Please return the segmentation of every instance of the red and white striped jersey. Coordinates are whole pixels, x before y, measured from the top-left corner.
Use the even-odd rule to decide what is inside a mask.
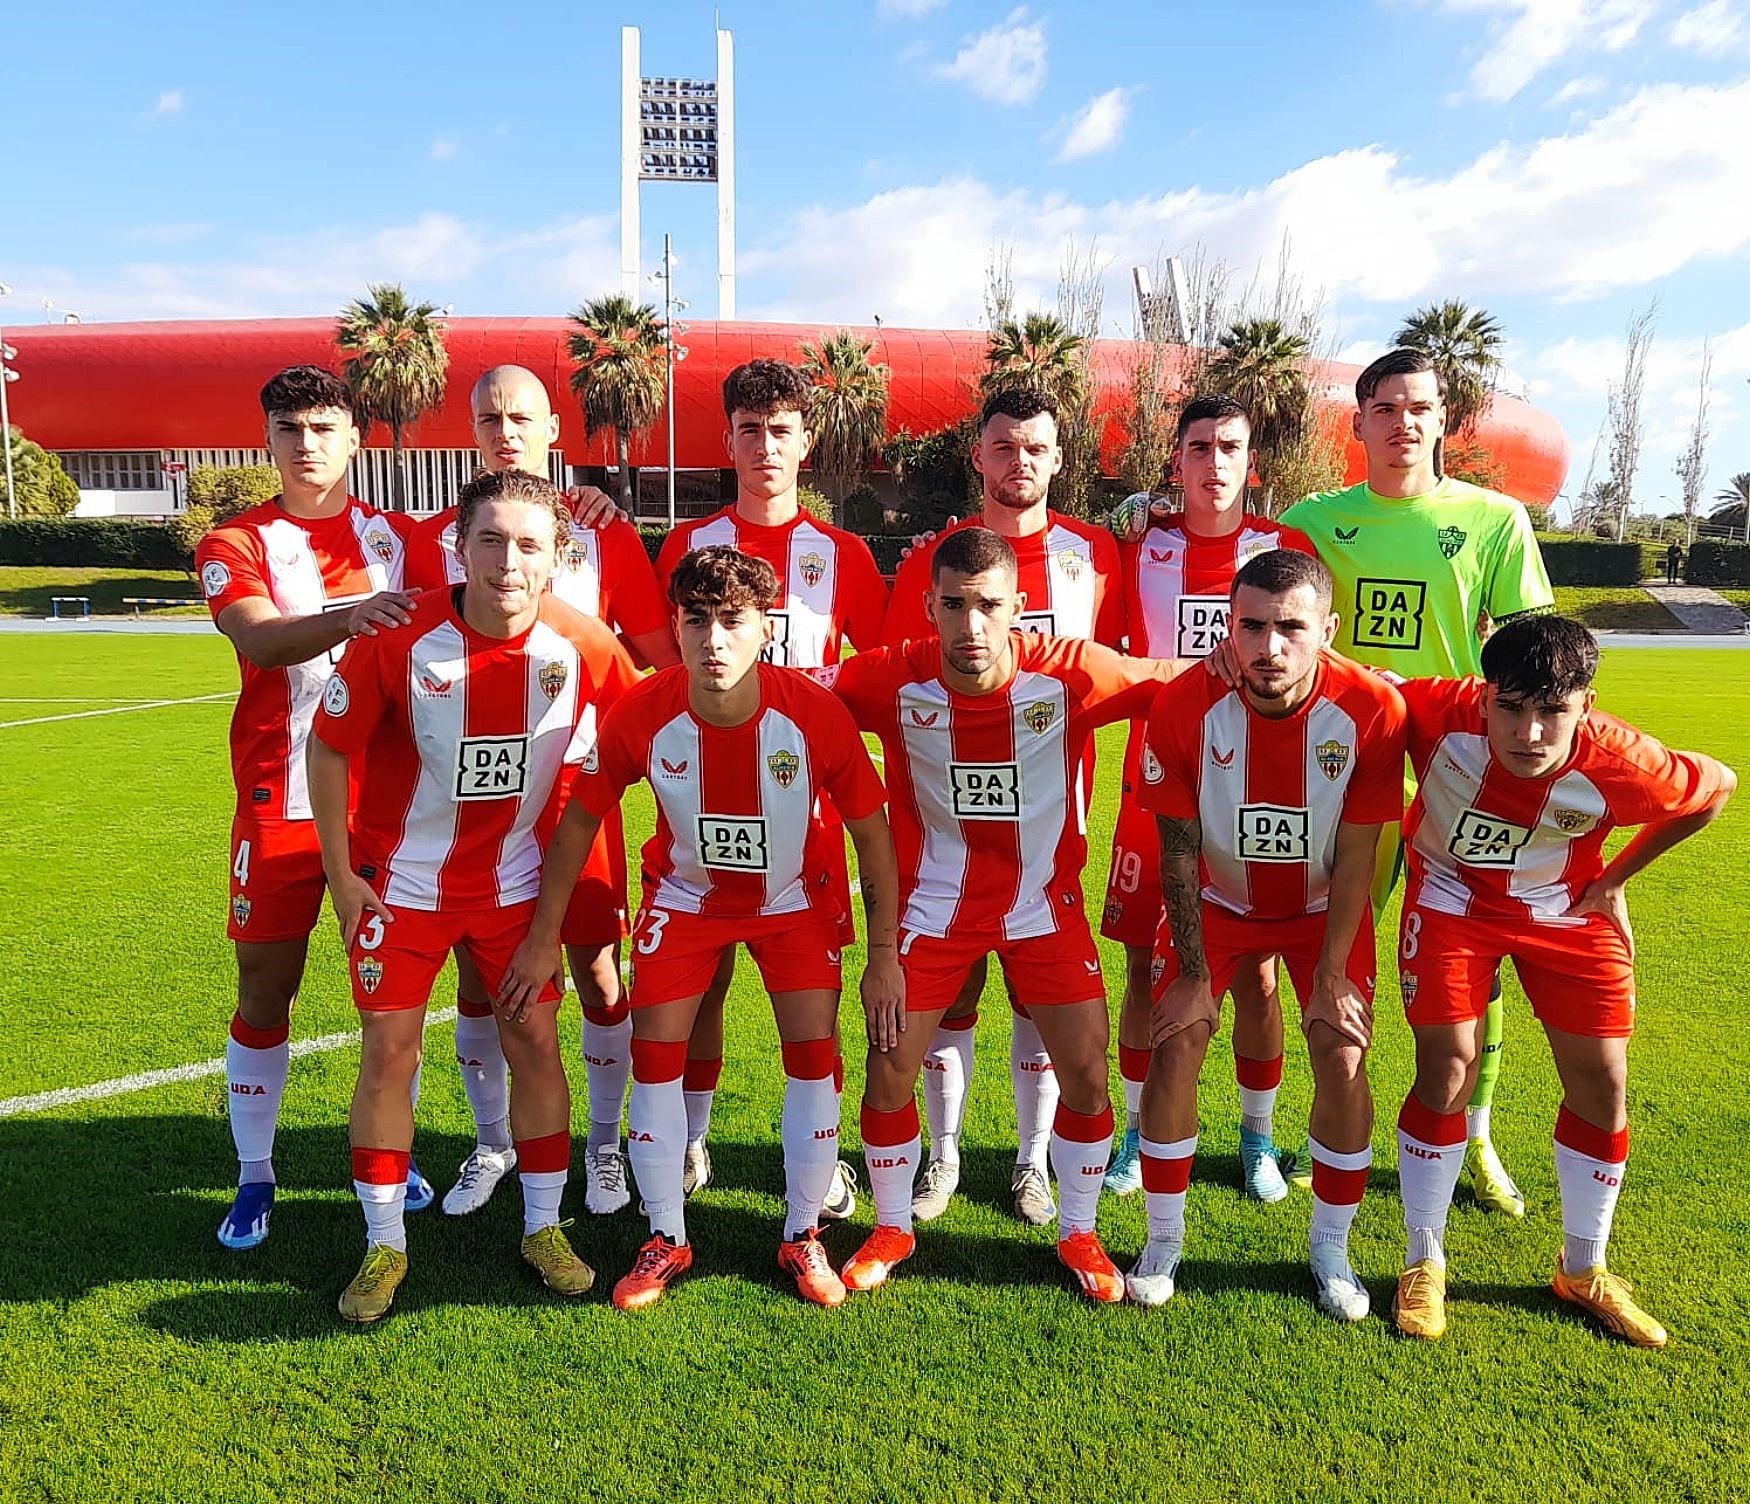
[[[1302,532],[1269,519],[1245,513],[1237,530],[1222,537],[1206,537],[1190,532],[1183,513],[1175,513],[1151,527],[1138,543],[1119,545],[1131,652],[1141,657],[1203,659],[1226,634],[1231,585],[1237,571],[1255,555],[1283,547],[1314,555],[1313,543]]]
[[[1020,939],[1059,932],[1063,914],[1082,908],[1081,874],[1086,858],[1086,777],[1082,754],[1095,727],[1140,714],[1173,667],[1125,657],[1099,644],[1018,632],[1013,634],[1014,674],[1006,685],[985,695],[963,696],[943,683],[940,641],[931,637],[858,655],[821,676],[847,704],[860,727],[882,738],[901,881],[902,928],[929,936],[974,935]]]
[[[583,614],[604,621],[617,632],[630,637],[668,629],[669,611],[657,586],[651,562],[635,527],[617,518],[600,530],[573,523],[566,546],[561,547],[549,588],[553,594]],[[407,577],[408,586],[434,590],[463,583],[464,572],[454,550],[458,508],[453,507],[416,523],[409,541]]]
[[[379,880],[382,897],[392,906],[431,911],[493,908],[532,899],[538,893],[542,850],[566,793],[569,772],[594,760],[599,715],[640,681],[624,650],[602,624],[545,595],[531,629],[509,640],[482,636],[460,618],[451,592],[422,600],[419,619],[408,629],[353,640],[323,692],[313,734],[340,753],[364,755],[364,774],[350,842],[354,867]],[[443,606],[434,620],[425,620],[429,600]]]
[[[350,497],[344,511],[325,519],[298,518],[285,511],[276,496],[208,533],[195,550],[202,591],[215,621],[230,606],[248,598],[268,599],[284,617],[304,617],[348,606],[382,591],[403,589],[406,546],[403,522]],[[261,669],[239,654],[241,692],[230,727],[231,758],[239,808],[249,810],[256,818],[305,820],[311,817],[305,767],[306,738],[325,682],[342,653],[341,645],[302,664]]]
[[[1248,919],[1287,920],[1326,909],[1339,823],[1380,825],[1402,818],[1402,771],[1405,752],[1404,705],[1395,688],[1374,673],[1333,655],[1321,654],[1312,693],[1288,717],[1265,717],[1211,672],[1194,671],[1162,691],[1149,714],[1142,758],[1140,805],[1160,816],[1200,821],[1203,898]]]
[[[1019,589],[1027,595],[1025,612],[1014,621],[1019,630],[1063,638],[1094,640],[1111,647],[1119,646],[1126,633],[1118,547],[1109,530],[1048,511],[1046,527],[1040,532],[1009,540],[1017,556]],[[899,568],[880,641],[893,647],[909,639],[936,636],[924,599],[932,584],[932,565],[937,542],[958,528],[985,525],[981,516],[963,521],[905,559]]]
[[[791,522],[774,528],[743,521],[730,505],[705,518],[679,523],[662,544],[656,568],[659,585],[665,597],[672,573],[686,553],[709,546],[729,546],[770,563],[779,578],[779,603],[768,615],[773,627],[772,641],[762,655],[763,661],[795,668],[814,668],[838,662],[845,637],[861,650],[877,644],[887,604],[887,589],[866,542],[856,535],[799,513]]]
[[[689,706],[689,673],[683,665],[664,669],[645,680],[602,720],[598,756],[579,772],[571,796],[598,818],[616,808],[626,789],[642,778],[655,794],[658,825],[643,854],[644,868],[657,881],[648,906],[713,917],[739,918],[800,913],[833,897],[818,877],[824,866],[814,843],[823,838],[813,812],[824,794],[847,820],[863,819],[881,808],[887,795],[850,716],[832,695],[801,673],[759,663],[760,705],[751,719],[735,727],[714,726],[695,716]]]
[[[1413,679],[1399,686],[1409,715],[1409,753],[1420,783],[1404,828],[1410,878],[1405,902],[1452,915],[1498,916],[1554,925],[1584,923],[1566,918],[1569,907],[1605,869],[1604,844],[1612,829],[1698,813],[1717,798],[1724,784],[1722,765],[1704,754],[1671,751],[1651,736],[1595,709],[1578,730],[1572,755],[1563,767],[1541,778],[1520,778],[1494,759],[1487,739],[1482,679]]]

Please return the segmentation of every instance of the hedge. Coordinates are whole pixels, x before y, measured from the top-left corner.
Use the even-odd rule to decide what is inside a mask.
[[[162,524],[122,518],[0,518],[0,565],[51,567],[110,567],[156,569],[188,569],[189,560]]]
[[[1684,569],[1685,583],[1701,586],[1750,587],[1750,544],[1698,539],[1689,550]]]
[[[1538,542],[1552,586],[1638,586],[1644,577],[1641,543],[1635,542],[1618,542],[1573,538],[1553,538],[1545,536]]]

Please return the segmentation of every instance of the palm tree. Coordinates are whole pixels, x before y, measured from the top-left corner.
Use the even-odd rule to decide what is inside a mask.
[[[348,304],[339,314],[335,343],[344,356],[343,373],[360,408],[362,430],[373,420],[385,422],[392,432],[394,456],[393,506],[405,511],[404,437],[406,428],[443,399],[449,357],[443,340],[447,327],[434,303],[412,303],[400,284],[369,284],[366,297]]]
[[[610,294],[585,302],[570,316],[580,329],[568,338],[569,356],[576,365],[569,384],[582,409],[587,440],[606,428],[614,432],[621,504],[629,512],[633,505],[629,452],[634,439],[652,429],[662,412],[666,393],[666,326],[654,305],[635,303],[623,294]]]
[[[1277,452],[1295,441],[1309,416],[1312,396],[1306,375],[1311,346],[1306,336],[1290,329],[1280,319],[1265,317],[1237,321],[1221,338],[1205,372],[1208,387],[1234,398],[1250,415],[1256,463],[1268,497],[1272,482],[1270,465]]]
[[[1722,504],[1710,514],[1710,522],[1732,529],[1744,528],[1746,541],[1750,543],[1750,471],[1734,475],[1724,488],[1716,493],[1714,500]]]
[[[1501,350],[1506,342],[1496,319],[1484,310],[1473,309],[1458,299],[1421,307],[1405,319],[1393,338],[1396,345],[1422,351],[1434,360],[1446,387],[1446,434],[1453,435],[1470,430],[1489,401],[1502,367]]]
[[[810,420],[814,437],[813,462],[835,504],[835,511],[840,510],[845,497],[876,457],[885,436],[890,368],[870,361],[875,345],[843,328],[815,343],[802,342],[802,369],[814,384]]]
[[[979,383],[985,393],[1017,387],[1036,387],[1050,392],[1067,416],[1080,410],[1087,392],[1086,340],[1053,314],[1034,312],[1017,321],[1011,317],[999,320],[989,333],[986,354],[987,370]]]

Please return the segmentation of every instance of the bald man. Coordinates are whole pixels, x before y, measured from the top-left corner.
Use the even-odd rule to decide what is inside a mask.
[[[590,1098],[586,1207],[591,1213],[608,1214],[628,1204],[629,1192],[620,1140],[620,1121],[630,1073],[630,1023],[619,981],[619,943],[625,932],[625,841],[616,821],[577,888],[564,928],[568,964],[583,1007],[583,1044]],[[662,668],[679,661],[668,613],[640,537],[630,522],[618,518],[599,528],[578,527],[562,550],[549,588],[569,605],[615,629],[640,664]],[[499,1182],[517,1163],[508,1124],[508,1075],[487,991],[467,955],[458,949],[457,1055],[476,1122],[477,1142],[443,1203],[446,1213],[463,1216],[484,1206]],[[482,465],[491,471],[519,470],[546,478],[560,420],[539,377],[527,368],[506,365],[490,369],[477,380],[470,395],[472,429]],[[455,507],[416,524],[408,550],[408,584],[434,590],[460,585],[463,573],[455,549]],[[566,497],[575,512],[599,511],[603,496],[593,488],[572,488]]]

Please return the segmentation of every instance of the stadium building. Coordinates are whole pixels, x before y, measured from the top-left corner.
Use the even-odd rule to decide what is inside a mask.
[[[118,323],[8,328],[20,379],[10,389],[12,423],[60,457],[82,492],[80,515],[168,516],[181,506],[183,477],[193,466],[267,464],[258,394],[265,380],[284,366],[308,362],[339,370],[332,318]],[[561,438],[552,455],[555,481],[609,484],[613,436],[585,440],[581,411],[568,389],[573,367],[565,350],[574,326],[563,318],[449,319],[447,398],[407,432],[408,501],[413,511],[447,506],[476,466],[467,393],[480,372],[506,362],[530,367],[546,382],[561,418]],[[699,321],[687,333],[688,359],[676,368],[674,456],[679,516],[700,516],[733,498],[734,471],[727,468],[720,394],[723,378],[737,364],[760,356],[799,360],[801,342],[821,337],[819,325]],[[975,408],[987,341],[982,331],[888,328],[856,329],[891,372],[888,429],[925,435],[955,424]],[[1518,398],[1500,395],[1478,425],[1477,440],[1504,474],[1504,489],[1533,506],[1553,502],[1568,471],[1569,447],[1557,420]],[[1123,422],[1136,360],[1145,347],[1129,341],[1096,341],[1091,358],[1105,469],[1111,474],[1126,440]],[[662,421],[632,449],[641,517],[666,517],[667,424]],[[388,429],[375,425],[354,467],[352,488],[363,500],[390,506],[392,454]],[[1357,366],[1329,363],[1318,369],[1319,394],[1327,419],[1347,434]],[[1364,475],[1361,447],[1349,441],[1348,480]]]

